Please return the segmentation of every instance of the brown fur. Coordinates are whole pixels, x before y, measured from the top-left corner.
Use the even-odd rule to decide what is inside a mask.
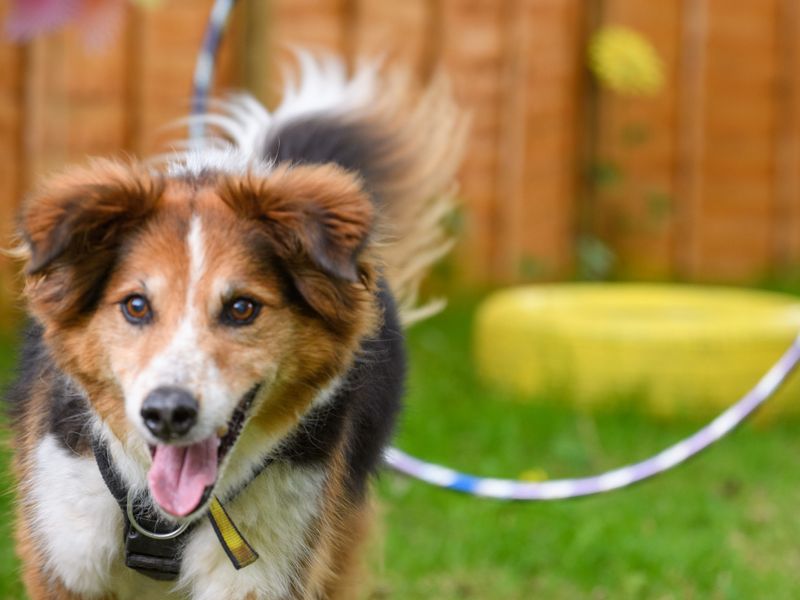
[[[339,447],[331,463],[324,498],[324,505],[313,534],[308,535],[307,542],[310,551],[305,561],[303,588],[294,590],[298,599],[348,600],[354,598],[361,582],[362,566],[360,551],[368,535],[371,512],[368,497],[353,502],[344,489],[345,468],[343,448]]]

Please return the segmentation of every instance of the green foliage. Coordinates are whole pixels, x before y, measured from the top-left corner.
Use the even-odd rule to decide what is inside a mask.
[[[578,237],[576,252],[578,274],[578,280],[591,281],[599,281],[611,279],[617,261],[617,257],[611,248],[599,238],[593,235],[588,234]]]
[[[652,220],[659,224],[663,223],[665,219],[669,218],[673,214],[674,206],[673,208],[674,201],[671,195],[659,189],[654,189],[647,192],[646,196],[647,208],[648,213]]]
[[[9,599],[25,598],[18,577],[19,565],[15,555],[12,542],[14,489],[13,479],[9,471],[8,464],[10,457],[10,436],[3,417],[0,417],[0,541],[0,598]],[[0,334],[0,391],[4,390],[13,368],[14,355],[13,351],[14,343],[10,335]],[[6,414],[3,408],[1,415]]]
[[[624,174],[619,164],[611,160],[597,160],[590,165],[589,174],[590,182],[597,190],[611,188],[620,184],[624,181]]]
[[[627,147],[634,148],[643,144],[650,140],[651,136],[651,132],[648,124],[640,122],[631,122],[623,125],[621,129],[621,142]]]
[[[534,281],[542,279],[551,271],[543,260],[531,255],[525,255],[520,259],[518,267],[518,274],[521,281]]]

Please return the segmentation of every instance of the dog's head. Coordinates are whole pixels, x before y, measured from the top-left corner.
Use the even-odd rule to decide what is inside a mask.
[[[166,512],[181,517],[194,514],[222,483],[239,446],[259,439],[262,448],[279,443],[351,362],[360,342],[375,326],[374,271],[368,246],[373,206],[354,176],[331,166],[279,168],[264,176],[204,175],[192,178],[170,177],[140,167],[98,162],[53,179],[29,200],[22,217],[22,232],[28,251],[26,292],[32,313],[44,325],[46,339],[60,367],[83,388],[100,422],[143,464],[152,496]]]

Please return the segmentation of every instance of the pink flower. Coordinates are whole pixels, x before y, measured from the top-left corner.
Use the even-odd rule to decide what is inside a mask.
[[[124,14],[126,0],[12,0],[10,13],[5,26],[7,37],[17,41],[26,41],[37,35],[58,29],[70,23],[75,24],[82,33],[87,46],[96,47],[108,42],[116,32]],[[133,0],[136,4],[147,6],[155,5],[153,1]]]
[[[6,23],[6,34],[14,40],[27,40],[40,33],[53,30],[76,18],[80,11],[81,0],[13,0],[11,4],[11,10]]]

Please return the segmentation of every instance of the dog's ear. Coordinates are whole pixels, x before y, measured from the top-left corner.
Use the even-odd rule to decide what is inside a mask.
[[[358,258],[367,241],[372,224],[373,208],[369,197],[363,190],[357,177],[332,165],[285,168],[274,173],[266,180],[247,180],[239,182],[225,194],[226,200],[239,213],[261,222],[270,235],[278,255],[285,260],[294,261],[302,257],[306,258],[327,275],[340,281],[355,282],[359,280]]]
[[[21,216],[21,236],[27,248],[28,260],[25,271],[27,278],[26,290],[36,313],[59,320],[70,319],[89,307],[98,299],[103,278],[107,277],[116,259],[118,247],[127,233],[140,226],[153,209],[160,194],[160,183],[143,171],[111,161],[95,161],[89,167],[74,169],[52,178],[27,200]]]
[[[318,166],[300,166],[280,169],[263,180],[248,179],[231,183],[223,197],[237,213],[259,223],[275,255],[283,262],[297,290],[309,305],[329,321],[338,320],[350,301],[349,293],[353,287],[372,287],[373,270],[363,254],[371,233],[374,209],[371,200],[356,176],[332,165]]]

